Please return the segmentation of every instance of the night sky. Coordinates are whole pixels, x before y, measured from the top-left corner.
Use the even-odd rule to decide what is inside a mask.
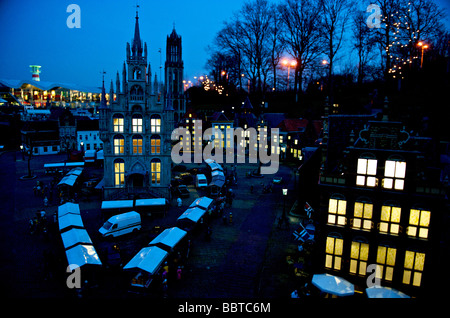
[[[117,71],[121,74],[123,62],[126,58],[126,42],[131,42],[134,31],[136,4],[139,4],[140,27],[141,39],[147,43],[149,58],[153,73],[157,72],[159,78],[160,55],[157,50],[162,49],[161,60],[164,65],[166,36],[170,34],[175,23],[177,33],[181,35],[183,40],[183,57],[185,68],[185,78],[189,80],[206,73],[205,64],[209,56],[206,49],[223,25],[223,21],[231,18],[233,12],[238,11],[242,6],[243,0],[228,0],[224,1],[210,0],[168,0],[164,1],[156,0],[139,1],[133,0],[44,0],[40,1],[24,0],[19,1],[7,0],[0,0],[0,38],[2,43],[0,53],[0,79],[31,79],[29,64],[42,65],[41,81],[71,83],[88,86],[100,86],[102,77],[101,72],[106,71],[105,79],[107,83],[114,78]],[[66,22],[71,12],[66,12],[67,7],[73,3],[79,5],[81,12],[81,28],[68,28]],[[441,5],[450,9],[450,0],[435,0]],[[448,17],[446,26],[450,25]]]

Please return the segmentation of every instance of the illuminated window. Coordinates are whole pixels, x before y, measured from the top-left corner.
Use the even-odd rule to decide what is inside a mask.
[[[135,133],[141,133],[143,130],[143,123],[142,116],[140,115],[133,115],[132,122],[132,132]]]
[[[356,229],[360,229],[369,230],[372,228],[372,220],[371,222],[373,211],[373,205],[372,203],[364,202],[355,202],[354,211],[354,216],[353,221],[352,228]]]
[[[406,162],[400,161],[386,160],[384,177],[383,182],[383,187],[387,189],[404,190],[404,180],[406,173]]]
[[[381,211],[381,217],[380,219],[381,221],[379,225],[379,229],[380,233],[399,234],[400,228],[399,222],[400,223],[401,208],[396,206],[382,206]]]
[[[114,162],[114,181],[115,187],[122,187],[124,186],[125,176],[124,161],[121,159],[116,159]]]
[[[161,131],[161,119],[159,115],[152,115],[151,118],[151,133],[160,133]]]
[[[396,249],[391,247],[382,246],[378,246],[377,259],[376,278],[383,280],[392,281],[393,277],[394,269],[396,258]]]
[[[161,161],[158,159],[153,159],[151,162],[151,179],[152,184],[160,184],[161,182]]]
[[[113,116],[113,126],[114,132],[123,132],[124,130],[124,119],[122,115],[118,114],[117,114]]]
[[[375,187],[376,185],[376,180],[377,180],[375,176],[377,171],[377,160],[375,159],[371,159],[359,158],[358,160],[357,171],[357,175],[356,184],[359,186]]]
[[[407,236],[417,237],[425,239],[428,238],[430,219],[431,213],[432,212],[418,209],[410,209],[409,225],[407,231]]]
[[[353,241],[351,246],[350,263],[350,273],[365,276],[366,274],[367,263],[369,250],[369,244]]]
[[[402,279],[403,284],[412,285],[417,287],[421,285],[421,281],[423,273],[425,257],[425,253],[421,253],[412,251],[406,251],[405,254],[404,270],[403,277],[403,281]]]
[[[151,139],[151,154],[160,154],[161,150],[161,138],[158,136],[152,136]]]
[[[136,136],[134,136],[132,140],[133,146],[133,154],[140,155],[144,154],[143,153],[143,147],[142,149],[143,141],[142,136],[138,135]]]
[[[343,239],[335,237],[328,236],[326,242],[326,250],[325,267],[331,269],[340,270],[341,268],[342,263],[343,243]]]
[[[345,225],[346,221],[346,216],[345,218],[346,210],[346,201],[344,197],[340,195],[334,195],[330,198],[329,202],[328,215],[328,223],[331,224],[341,225]]]
[[[124,137],[119,135],[120,136],[114,136],[114,154],[117,155],[124,154]]]

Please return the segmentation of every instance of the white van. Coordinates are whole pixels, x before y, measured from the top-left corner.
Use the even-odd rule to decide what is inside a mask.
[[[115,237],[132,232],[137,231],[141,229],[141,218],[139,213],[133,211],[116,215],[109,218],[99,230],[100,234],[104,237],[111,236]]]
[[[208,186],[206,176],[203,174],[197,174],[195,180],[195,186],[196,188],[200,188],[207,187]]]

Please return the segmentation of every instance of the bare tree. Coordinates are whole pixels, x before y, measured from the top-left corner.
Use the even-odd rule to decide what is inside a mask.
[[[344,36],[344,32],[346,28],[352,12],[355,6],[353,0],[320,0],[321,13],[322,17],[321,25],[325,48],[324,52],[328,59],[328,73],[330,102],[332,103],[333,99],[333,68],[337,53],[341,48]]]
[[[271,21],[270,25],[268,42],[270,50],[270,62],[272,70],[273,80],[273,88],[277,90],[277,68],[283,54],[285,47],[282,36],[283,34],[283,29],[284,25],[281,16],[279,8],[281,6],[274,4],[271,5],[270,16]]]
[[[297,63],[295,71],[295,80],[296,100],[298,101],[302,92],[303,76],[304,71],[314,63],[319,57],[322,47],[319,24],[320,20],[320,7],[316,4],[307,0],[285,0],[280,7],[281,18],[285,26],[284,31],[283,38],[287,51],[293,56]]]
[[[352,24],[353,48],[356,50],[358,58],[357,73],[357,80],[358,84],[362,84],[367,72],[369,62],[373,59],[373,50],[372,43],[374,39],[375,31],[367,26],[365,11],[357,10],[352,17]]]

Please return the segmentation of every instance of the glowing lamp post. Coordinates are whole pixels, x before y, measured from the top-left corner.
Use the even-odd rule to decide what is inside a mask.
[[[428,45],[424,44],[421,40],[417,45],[421,48],[421,60],[420,67],[421,69],[423,65],[423,61],[424,51],[426,49],[428,49]]]
[[[284,59],[282,62],[283,65],[288,67],[288,77],[287,90],[289,90],[290,78],[290,67],[295,67],[297,65],[297,61],[295,60],[288,61],[287,59]]]

